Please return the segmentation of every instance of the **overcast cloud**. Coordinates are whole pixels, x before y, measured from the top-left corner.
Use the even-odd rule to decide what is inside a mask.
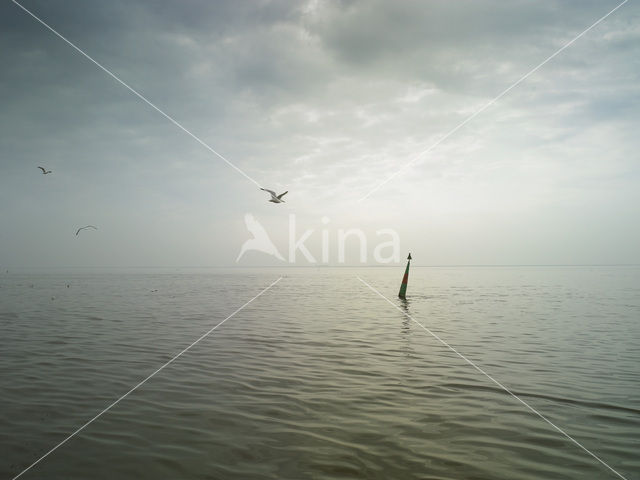
[[[338,228],[363,228],[374,247],[377,229],[392,228],[401,236],[402,255],[411,250],[417,264],[560,264],[640,263],[640,104],[640,6],[628,3],[455,134],[361,203],[357,200],[615,6],[611,1],[414,1],[400,2],[376,1],[23,1],[25,6],[266,187],[288,192],[286,205],[270,205],[265,194],[9,1],[0,3],[0,266],[98,265],[232,265],[247,234],[243,215],[249,211],[263,224],[282,253],[288,250],[288,214],[297,215],[298,229],[316,228],[308,247],[319,253],[320,229],[328,229],[333,242]],[[260,252],[248,252],[241,265],[278,264]],[[92,222],[100,229],[75,237],[75,228]],[[348,262],[357,265],[359,256],[350,248]],[[52,175],[40,175],[38,164],[53,170]]]

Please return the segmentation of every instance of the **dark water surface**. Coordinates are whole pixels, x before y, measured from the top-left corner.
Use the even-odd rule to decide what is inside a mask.
[[[560,267],[412,268],[406,305],[395,297],[404,268],[399,268],[347,268],[108,272],[11,272],[0,275],[0,479],[13,477],[281,275],[280,282],[21,477],[44,479],[599,479],[619,478],[361,283],[356,274],[468,357],[626,478],[640,478],[640,267]]]

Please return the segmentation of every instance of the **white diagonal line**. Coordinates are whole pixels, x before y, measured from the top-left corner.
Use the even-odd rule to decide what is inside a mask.
[[[85,52],[25,7],[15,0],[10,0],[15,4],[57,36],[82,55],[89,60],[114,79],[147,104],[184,132],[222,160],[239,173],[259,187],[259,183],[197,136],[190,131],[176,120],[166,113],[108,69]]]
[[[524,405],[528,409],[542,419],[567,438],[573,443],[623,480],[627,480],[623,475],[618,472],[601,459],[556,425],[518,396],[472,361],[449,344],[432,331],[413,318],[412,316],[403,310],[364,280],[356,275],[359,280],[375,293],[392,305],[404,315],[415,323],[446,347],[473,367],[514,398]]]
[[[462,122],[452,129],[426,149],[421,152],[410,161],[383,181],[379,183],[358,201],[360,202],[367,198],[373,193],[410,167],[423,156],[428,153],[453,134],[489,107],[495,103],[510,91],[563,51],[596,26],[612,14],[629,0],[624,0],[618,5],[579,34],[558,50],[536,66],[507,88],[498,95],[472,114]]]
[[[239,312],[279,282],[284,277],[280,277],[275,281],[261,291],[255,296],[241,306],[223,320],[214,326],[164,364],[133,387],[88,421],[43,455],[13,478],[13,480],[17,479],[80,432],[93,422],[150,379],[181,356],[190,349]]]

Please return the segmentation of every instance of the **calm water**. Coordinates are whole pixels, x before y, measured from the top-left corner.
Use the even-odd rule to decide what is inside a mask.
[[[350,269],[345,268],[112,272],[1,273],[0,282],[0,478],[11,478],[281,275],[282,281],[21,477],[45,479],[561,479],[619,479],[361,283],[356,273],[395,302],[403,267]],[[466,355],[628,479],[640,477],[640,268],[630,267],[412,268],[406,311]]]

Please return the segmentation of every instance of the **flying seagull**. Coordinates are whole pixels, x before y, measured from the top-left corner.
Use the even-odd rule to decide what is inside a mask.
[[[83,227],[82,227],[77,230],[75,234],[77,237],[80,232],[81,231],[85,229],[92,228],[96,230],[98,228],[92,225],[88,225]]]
[[[43,174],[48,174],[53,172],[49,170],[47,170],[44,168],[40,166],[36,167],[40,169],[41,169]]]
[[[279,203],[284,203],[284,199],[283,201],[282,199],[283,196],[289,192],[287,191],[279,195],[275,195],[277,194],[273,191],[268,189],[261,188],[261,190],[265,191],[271,194],[271,198],[268,202]]]

